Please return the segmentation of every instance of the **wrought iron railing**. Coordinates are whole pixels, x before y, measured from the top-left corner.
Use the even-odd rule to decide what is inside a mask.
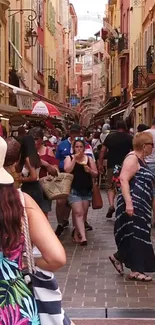
[[[149,73],[153,73],[152,69],[153,63],[155,60],[155,46],[153,45],[151,45],[151,47],[150,45],[146,54],[146,60],[147,72]]]
[[[118,43],[118,53],[120,54],[123,50],[127,50],[129,48],[129,44],[128,39],[129,41],[128,34],[124,33],[125,34],[121,34],[123,35],[119,38]]]
[[[133,71],[133,89],[139,89],[143,88],[141,89],[147,88],[147,67],[145,66],[137,66]]]

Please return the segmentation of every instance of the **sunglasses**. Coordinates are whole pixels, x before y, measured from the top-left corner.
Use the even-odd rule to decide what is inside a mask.
[[[151,145],[153,149],[154,146],[154,143],[148,143],[150,142],[144,144],[147,145]]]
[[[75,137],[75,141],[79,140],[84,141],[84,137]]]

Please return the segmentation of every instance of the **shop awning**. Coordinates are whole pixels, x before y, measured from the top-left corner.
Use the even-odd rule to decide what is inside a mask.
[[[17,104],[17,108],[20,110],[32,110],[32,92],[30,92],[24,89],[22,89],[18,87],[12,85],[8,83],[1,81],[0,82],[0,86],[7,88],[12,91],[12,92],[16,97]]]
[[[12,106],[8,105],[13,108],[14,108],[12,111],[13,114],[16,109],[16,113],[19,110],[32,110],[33,104],[32,106],[32,101],[34,100],[38,100],[46,102],[56,106],[63,115],[66,114],[67,114],[74,117],[78,117],[79,115],[77,111],[66,106],[53,100],[51,100],[47,98],[42,95],[35,93],[35,92],[20,88],[19,88],[8,83],[6,83],[2,81],[0,81],[0,86],[5,87],[11,90],[16,96],[17,103],[17,107]],[[7,107],[9,106],[7,105],[6,105]]]
[[[130,100],[126,109],[125,110],[123,117],[123,118],[125,121],[127,117],[128,118],[133,110],[134,109],[133,104],[134,104],[133,100]]]
[[[133,99],[133,105],[135,108],[147,102],[151,99],[155,97],[155,83],[154,83],[146,89],[143,93],[137,96]]]
[[[104,107],[95,115],[94,120],[96,122],[100,120],[105,118],[105,116],[109,116],[110,111],[119,105],[120,101],[120,96],[113,96],[115,97],[110,97],[104,105]]]

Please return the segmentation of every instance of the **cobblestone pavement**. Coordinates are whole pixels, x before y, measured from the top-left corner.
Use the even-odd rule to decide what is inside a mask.
[[[76,325],[140,325],[152,325],[154,324],[154,320],[140,320],[142,319],[137,320],[133,319],[135,320],[128,319],[122,320],[119,319],[115,320],[106,319],[108,320],[76,320]]]
[[[109,255],[115,252],[115,245],[113,233],[114,220],[106,220],[105,217],[108,207],[107,197],[103,192],[104,207],[102,210],[94,211],[90,209],[88,221],[93,227],[93,231],[88,233],[88,247],[81,247],[74,244],[71,238],[71,227],[66,230],[62,238],[62,242],[67,252],[67,264],[60,270],[56,274],[58,282],[63,294],[63,307],[69,309],[84,310],[92,308],[95,310],[111,308],[134,309],[138,308],[155,309],[155,282],[147,284],[142,282],[127,281],[126,277],[119,276],[109,261]],[[55,209],[53,206],[52,225],[56,228],[55,215],[54,217]],[[154,245],[155,243],[155,230],[152,231]],[[130,271],[126,270],[126,274]],[[91,316],[90,318],[96,318]]]

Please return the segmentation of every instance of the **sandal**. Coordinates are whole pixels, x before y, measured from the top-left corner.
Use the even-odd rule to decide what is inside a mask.
[[[123,275],[124,274],[123,265],[122,263],[117,260],[116,260],[114,256],[110,256],[109,259],[113,265],[114,267],[120,275]]]
[[[71,235],[74,243],[79,243],[80,241],[79,234],[77,238],[76,233],[76,229],[74,228]]]
[[[129,275],[127,279],[131,280],[132,281],[136,281],[147,282],[151,282],[152,280],[152,278],[151,277],[146,275],[147,274],[140,273],[138,273],[134,275]]]

